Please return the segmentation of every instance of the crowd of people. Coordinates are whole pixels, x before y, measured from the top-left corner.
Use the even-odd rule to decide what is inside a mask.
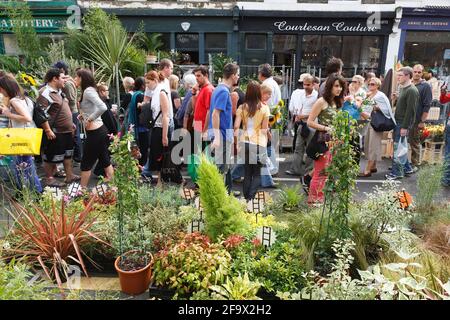
[[[157,69],[136,78],[125,77],[122,82],[125,93],[119,107],[110,103],[108,85],[96,82],[90,69],[74,69],[73,77],[69,76],[68,66],[61,60],[48,71],[35,102],[29,98],[12,75],[5,72],[0,73],[0,92],[3,97],[0,108],[0,128],[39,127],[44,131],[41,155],[45,177],[43,185],[58,187],[78,181],[83,189],[88,186],[92,171],[108,181],[114,176],[114,165],[111,161],[109,146],[114,135],[132,132],[139,152],[139,166],[142,177],[152,180],[154,173],[159,174],[158,183],[162,183],[161,172],[167,156],[179,167],[178,157],[187,163],[193,154],[209,153],[224,176],[227,189],[232,193],[232,183],[243,180],[243,195],[247,201],[253,199],[260,187],[278,187],[273,178],[279,169],[276,157],[277,142],[275,132],[271,126],[272,111],[282,100],[280,86],[274,78],[274,69],[268,64],[259,65],[257,81],[250,81],[244,93],[239,86],[240,70],[238,64],[230,63],[224,66],[221,81],[215,88],[210,80],[208,68],[200,65],[181,79],[185,97],[180,97],[180,78],[173,74],[173,62],[162,58]],[[436,98],[434,79],[424,80],[424,66],[404,67],[397,71],[399,89],[389,99],[383,91],[383,80],[370,73],[354,76],[349,84],[342,75],[343,61],[332,57],[326,67],[328,77],[323,81],[310,74],[302,74],[298,80],[299,88],[292,92],[289,102],[289,113],[295,132],[293,157],[287,174],[297,176],[308,192],[308,203],[324,202],[323,190],[326,180],[325,168],[331,163],[332,155],[326,143],[334,133],[333,120],[339,110],[347,110],[358,123],[358,135],[351,143],[355,151],[355,161],[359,164],[362,151],[368,162],[360,171],[359,177],[370,177],[377,170],[377,163],[381,160],[383,131],[393,130],[394,152],[391,171],[386,175],[386,179],[400,179],[417,171],[419,166],[419,132],[423,127],[432,103]],[[0,168],[5,179],[5,168],[9,168],[10,178],[20,186],[24,183],[38,192],[42,192],[42,185],[36,173],[35,159],[31,156],[0,157]],[[397,148],[407,136],[411,151],[411,163],[405,154],[398,155]],[[441,104],[450,101],[450,95],[443,86],[439,97]],[[447,121],[446,148],[446,159],[449,163],[449,125]],[[443,184],[450,185],[450,170],[447,166]],[[74,175],[74,163],[80,165],[81,176]],[[66,177],[63,184],[54,177]],[[383,121],[375,123],[373,114]],[[57,169],[61,163],[64,170]]]

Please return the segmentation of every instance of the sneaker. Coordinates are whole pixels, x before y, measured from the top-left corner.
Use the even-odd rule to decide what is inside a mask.
[[[273,189],[278,188],[279,188],[279,183],[275,183],[275,181],[272,185],[265,187],[268,188],[275,188]]]
[[[290,170],[286,170],[285,173],[285,174],[295,176],[300,176],[294,172]]]
[[[387,180],[395,180],[404,178],[402,176],[398,176],[391,173],[387,174],[385,176]]]
[[[232,191],[234,197],[238,197],[242,194],[241,193],[240,191]]]
[[[419,169],[419,168],[415,166],[413,167],[412,168],[412,169],[408,171],[405,171],[406,176],[407,175],[410,175],[416,173]]]

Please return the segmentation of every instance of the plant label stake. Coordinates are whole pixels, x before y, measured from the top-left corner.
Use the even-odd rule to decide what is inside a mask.
[[[69,198],[72,199],[76,197],[78,195],[81,188],[80,183],[78,182],[73,182],[69,187]]]
[[[185,199],[189,201],[189,202],[193,199],[191,191],[192,191],[191,189],[187,188],[183,188],[183,191]]]
[[[201,197],[197,197],[195,201],[195,204],[200,213],[200,220],[203,221],[203,213],[204,209],[201,203],[200,198]]]
[[[95,187],[96,191],[99,196],[103,196],[108,190],[109,189],[108,185],[101,183],[103,184],[100,184]]]
[[[261,242],[264,247],[267,248],[272,246],[276,239],[276,237],[275,233],[272,228],[267,226],[263,226],[262,228],[258,228],[257,232],[257,236],[258,238]]]
[[[188,233],[200,232],[203,231],[204,227],[203,219],[201,218],[199,219],[193,219],[188,227]]]

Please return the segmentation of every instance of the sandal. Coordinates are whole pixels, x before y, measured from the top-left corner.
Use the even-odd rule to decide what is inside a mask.
[[[66,184],[62,182],[60,182],[53,178],[49,179],[46,179],[45,184],[46,186],[51,187],[57,188],[61,188],[65,187]]]
[[[370,177],[373,175],[369,172],[370,173],[361,172],[358,174],[358,177]]]
[[[54,175],[55,178],[64,178],[66,177],[66,173],[62,170],[57,170],[55,174]]]
[[[64,181],[66,184],[70,184],[74,182],[77,182],[81,180],[81,177],[77,175],[72,175],[72,179],[69,179],[68,181],[67,177]]]

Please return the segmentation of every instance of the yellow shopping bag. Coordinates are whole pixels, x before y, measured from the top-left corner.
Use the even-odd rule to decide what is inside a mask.
[[[0,155],[39,155],[40,152],[43,130],[39,128],[2,128],[0,131]]]

